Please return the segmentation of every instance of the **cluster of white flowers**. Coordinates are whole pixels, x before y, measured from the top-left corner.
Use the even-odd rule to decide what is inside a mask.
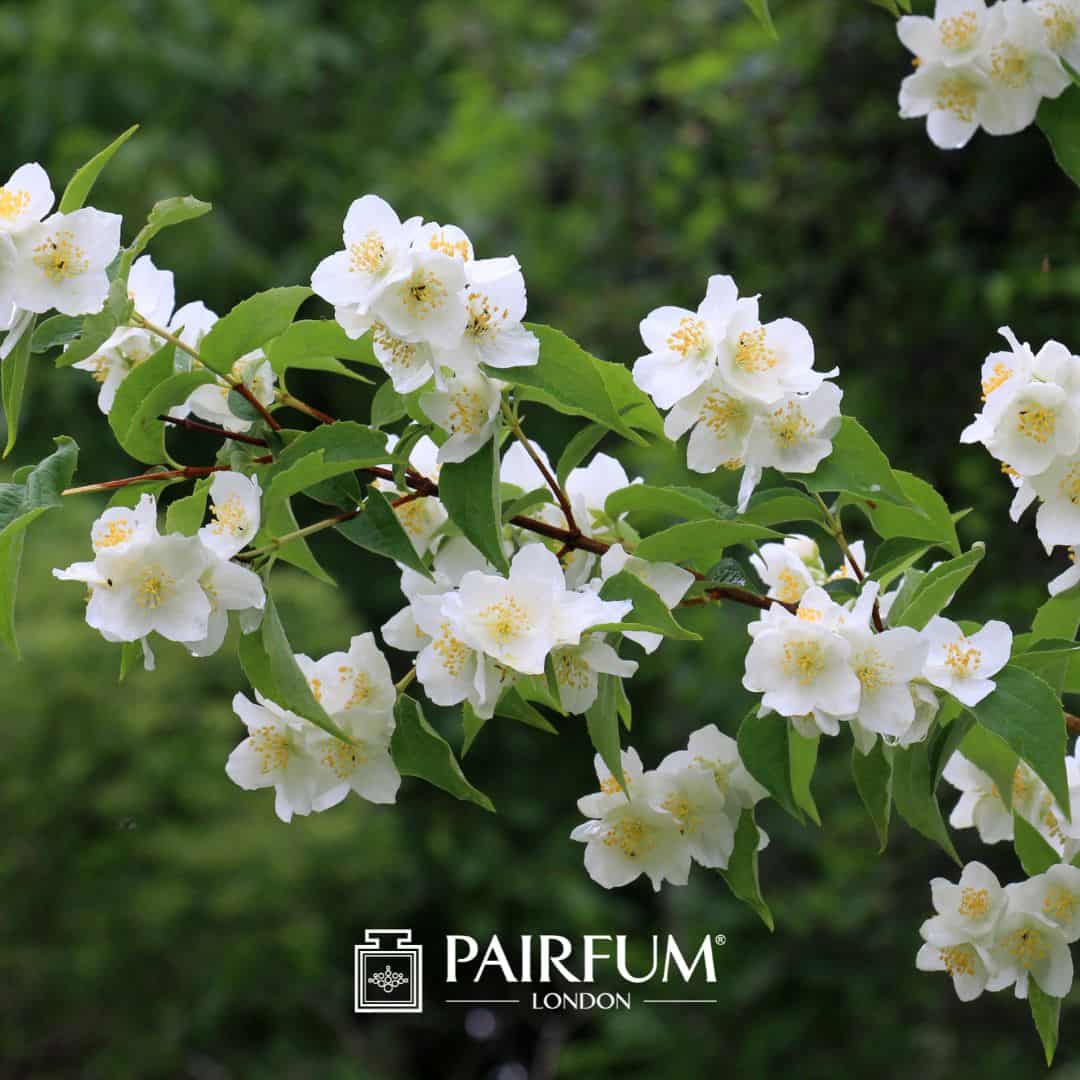
[[[1022,882],[1002,886],[996,876],[983,863],[971,862],[964,867],[958,884],[938,877],[930,882],[935,915],[923,924],[920,931],[925,943],[915,958],[920,971],[946,971],[952,978],[958,996],[963,1002],[977,999],[985,989],[992,992],[1014,987],[1017,998],[1027,998],[1031,979],[1047,995],[1064,998],[1073,984],[1073,962],[1069,945],[1080,937],[1080,869],[1061,863]]]
[[[1019,815],[1039,832],[1045,841],[1068,863],[1080,852],[1080,822],[1074,824],[1062,810],[1047,787],[1025,763],[1019,761],[1013,776],[1011,788],[1011,809],[1005,804],[998,786],[991,777],[959,752],[954,752],[941,775],[961,792],[961,796],[949,817],[949,824],[958,829],[975,827],[982,843],[991,844],[1014,839],[1014,814]],[[1074,754],[1065,760],[1071,805],[1080,805],[1080,783],[1080,761],[1074,748]]]
[[[934,17],[906,16],[899,20],[897,29],[901,42],[914,54],[916,71],[903,80],[899,97],[900,115],[905,118],[926,117],[928,135],[937,146],[948,150],[963,147],[980,126],[991,135],[1011,135],[1033,124],[1041,99],[1058,97],[1071,82],[1063,60],[1075,68],[1080,67],[1080,1],[1068,0],[1001,0],[988,8],[984,0],[937,0]]]
[[[0,349],[0,360],[8,356],[36,315],[55,310],[70,317],[95,313],[102,309],[110,288],[107,269],[119,253],[121,217],[89,208],[50,214],[55,198],[46,172],[38,163],[28,163],[18,168],[0,189],[0,330],[9,331]]]
[[[781,586],[800,590],[795,610],[776,602],[748,627],[752,642],[746,657],[743,684],[750,691],[762,694],[761,713],[772,711],[789,718],[801,735],[838,734],[841,720],[848,722],[857,746],[867,754],[879,735],[888,743],[906,746],[925,739],[940,704],[935,688],[946,691],[969,708],[994,690],[993,676],[1007,663],[1012,647],[1012,632],[1004,622],[991,621],[969,637],[954,622],[936,615],[921,632],[905,626],[874,631],[873,612],[878,595],[878,582],[867,580],[856,600],[840,605],[817,583],[802,587],[794,561],[787,550]],[[760,563],[780,564],[779,552],[763,552]]]
[[[211,521],[191,537],[178,533],[163,535],[158,531],[156,499],[144,494],[134,508],[116,507],[106,510],[90,531],[95,560],[52,571],[57,579],[86,583],[90,591],[85,620],[109,642],[143,642],[148,668],[153,662],[147,639],[152,632],[183,645],[195,656],[207,656],[219,650],[228,629],[228,612],[235,610],[246,633],[258,626],[266,600],[260,576],[232,560],[259,530],[261,493],[257,480],[232,472],[218,472],[210,485]]]
[[[133,264],[128,281],[128,291],[136,313],[142,320],[165,330],[196,352],[206,334],[218,320],[218,316],[200,301],[191,302],[174,311],[175,296],[173,272],[156,268],[149,256],[142,256]],[[73,367],[88,371],[101,386],[98,397],[98,407],[106,416],[111,411],[118,388],[133,369],[159,351],[166,343],[160,336],[142,326],[126,326],[116,329],[100,348]],[[232,384],[219,376],[216,381],[196,388],[184,403],[169,411],[173,417],[182,418],[190,413],[233,432],[242,432],[251,428],[251,421],[235,414],[228,403]],[[263,405],[268,406],[275,401],[274,373],[261,349],[236,360],[231,373],[233,382],[242,382]],[[188,370],[199,363],[188,353],[178,348],[175,358],[176,371]]]
[[[767,796],[766,790],[744,768],[735,741],[712,725],[708,725],[691,734],[687,749],[666,755],[656,770],[645,772],[638,754],[632,749],[622,750],[621,765],[625,787],[612,775],[598,754],[594,760],[601,791],[580,798],[577,808],[589,820],[575,828],[570,837],[585,844],[584,866],[592,879],[605,888],[621,887],[646,874],[658,892],[664,880],[679,886],[687,883],[692,861],[705,868],[726,869],[732,854],[740,815]],[[759,829],[759,850],[769,843],[766,834]]]
[[[756,553],[750,556],[749,562],[767,588],[767,596],[787,604],[798,604],[809,588],[840,580],[855,580],[857,575],[850,562],[844,559],[838,568],[830,573],[826,570],[817,543],[803,534],[790,534],[780,543],[769,543],[761,545]],[[854,541],[849,547],[851,558],[860,575],[866,571],[866,555],[864,541]],[[880,603],[884,605],[887,598],[882,596]]]
[[[312,276],[312,289],[335,307],[336,320],[352,338],[370,332],[374,354],[401,395],[417,391],[434,381],[434,387],[419,402],[424,411],[449,437],[438,451],[438,462],[461,462],[482,447],[493,435],[504,384],[485,375],[483,367],[498,369],[535,365],[539,356],[539,340],[521,324],[526,312],[526,284],[515,256],[476,260],[470,239],[459,227],[412,218],[402,222],[392,207],[377,195],[368,194],[352,203],[343,225],[343,249],[322,260]]]
[[[479,717],[490,718],[500,695],[519,677],[543,675],[549,659],[564,710],[581,715],[596,701],[600,674],[627,678],[637,670],[637,662],[622,659],[603,632],[589,632],[591,627],[619,623],[631,609],[630,601],[604,601],[597,595],[606,580],[625,570],[653,589],[670,609],[679,603],[694,581],[692,574],[672,564],[649,562],[629,555],[617,541],[619,524],[605,513],[606,497],[630,483],[620,463],[600,452],[588,465],[571,470],[565,484],[575,521],[585,536],[612,543],[603,557],[579,549],[566,554],[562,561],[531,532],[514,529],[505,552],[512,557],[509,577],[502,577],[466,539],[452,534],[445,509],[434,495],[412,500],[395,511],[419,552],[433,551],[433,581],[403,566],[400,587],[410,603],[382,627],[388,645],[417,654],[416,674],[431,701],[444,706],[468,701]],[[533,454],[550,469],[546,453],[538,444],[515,442],[502,457],[501,481],[526,495],[547,486]],[[433,442],[422,438],[414,447],[409,460],[423,476],[437,481],[439,467]],[[530,511],[536,519],[561,529],[569,527],[562,510],[553,503],[544,503]],[[630,630],[624,636],[651,653],[661,642],[659,634]]]
[[[992,352],[982,367],[982,394],[984,408],[960,436],[963,443],[981,442],[998,461],[1017,489],[1009,514],[1015,522],[1038,499],[1035,529],[1048,554],[1058,545],[1067,547],[1075,565],[1076,545],[1080,543],[1080,358],[1056,341],[1045,342],[1036,355],[1028,343],[1021,343],[1008,327],[999,330],[1010,346],[1009,351]],[[1048,585],[1052,596],[1080,582],[1080,566],[1074,565]]]
[[[401,778],[388,751],[394,730],[395,687],[386,660],[370,633],[352,637],[348,652],[334,652],[316,661],[299,653],[296,658],[314,696],[349,742],[342,740],[256,692],[255,703],[239,692],[233,699],[233,709],[248,729],[248,735],[232,752],[225,767],[228,777],[246,790],[274,787],[276,812],[281,821],[289,822],[294,814],[304,815],[329,809],[344,800],[351,790],[372,803],[394,803]]]
[[[686,463],[696,472],[709,473],[721,468],[744,471],[737,502],[744,510],[766,466],[788,473],[812,473],[831,450],[831,439],[839,427],[842,390],[828,381],[838,370],[822,373],[814,370],[814,344],[805,326],[786,317],[762,324],[759,319],[758,297],[740,297],[732,277],[715,275],[709,279],[706,294],[696,312],[666,305],[651,312],[640,324],[641,337],[649,352],[634,363],[633,378],[661,409],[668,410],[664,432],[674,441],[689,431]]]

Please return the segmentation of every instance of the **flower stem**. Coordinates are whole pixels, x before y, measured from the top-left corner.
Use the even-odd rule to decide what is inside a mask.
[[[281,404],[292,408],[303,413],[324,424],[332,424],[336,422],[335,418],[297,398],[287,391],[278,391],[277,399]]]
[[[412,666],[409,670],[395,685],[396,692],[400,696],[416,677],[416,667]]]
[[[814,496],[825,516],[827,525],[833,537],[851,568],[856,580],[861,584],[865,579],[865,575],[854,556],[846,539],[839,516],[833,514],[819,494],[815,492]],[[875,630],[882,633],[885,628],[881,616],[877,600],[875,598],[872,615]]]
[[[187,466],[175,469],[152,471],[131,477],[99,482],[63,490],[60,495],[65,496],[114,490],[136,485],[151,483],[166,479],[199,478],[221,471],[230,471],[228,466],[216,465],[214,466]]]

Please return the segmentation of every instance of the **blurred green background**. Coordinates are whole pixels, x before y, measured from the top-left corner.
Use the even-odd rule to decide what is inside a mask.
[[[220,312],[258,288],[306,281],[316,261],[339,245],[341,218],[353,197],[376,190],[402,212],[462,224],[484,256],[515,252],[526,270],[532,319],[558,325],[606,360],[637,357],[637,321],[659,303],[697,304],[708,273],[733,272],[744,293],[762,292],[764,316],[794,315],[811,327],[822,367],[840,366],[846,410],[864,421],[896,464],[934,480],[955,507],[972,506],[962,538],[989,537],[989,556],[955,607],[965,617],[1005,616],[1022,631],[1053,573],[1030,529],[1008,525],[1010,486],[982,450],[958,447],[958,434],[978,404],[978,367],[1005,322],[1025,338],[1077,344],[1077,200],[1036,129],[947,156],[896,114],[896,87],[910,65],[886,13],[861,0],[774,0],[781,41],[774,46],[736,0],[483,0],[472,4],[291,0],[10,0],[0,5],[1,174],[26,160],[42,160],[59,189],[73,169],[132,121],[145,125],[100,181],[93,203],[125,214],[129,237],[156,198],[188,192],[215,202],[213,216],[160,237],[153,256],[176,273],[178,302],[201,298]],[[465,766],[501,810],[495,817],[408,780],[395,807],[375,809],[357,800],[286,828],[273,817],[269,793],[243,793],[226,779],[222,764],[241,733],[229,700],[245,683],[231,652],[198,663],[163,645],[159,670],[115,685],[119,653],[82,624],[80,590],[53,583],[48,569],[87,556],[87,527],[103,504],[89,497],[31,531],[19,608],[24,662],[0,659],[6,707],[0,731],[0,813],[7,824],[0,860],[0,1075],[14,1077],[496,1077],[892,1076],[1010,1078],[1040,1073],[1040,1050],[1024,1005],[1001,993],[961,1007],[946,980],[914,972],[918,925],[929,912],[928,878],[950,870],[943,856],[898,824],[883,859],[847,775],[847,740],[825,743],[816,788],[826,828],[802,830],[769,803],[758,818],[773,837],[761,874],[779,926],[771,936],[714,875],[696,869],[689,887],[654,895],[645,881],[609,894],[590,883],[568,833],[578,819],[574,799],[593,788],[589,744],[577,720],[557,740],[501,720],[487,726]],[[354,1018],[350,953],[366,927],[408,925],[437,955],[442,933],[528,933],[725,934],[718,1008],[572,1014],[501,1011],[493,1022],[449,1006],[412,1017]],[[634,742],[650,766],[708,721],[733,734],[749,700],[739,688],[746,616],[727,609],[693,613],[708,644],[668,643],[633,682]],[[313,546],[342,583],[336,591],[282,570],[276,582],[295,647],[317,656],[391,615],[401,598],[389,569],[320,536]],[[82,482],[135,472],[108,438],[89,377],[37,368],[16,462],[38,460],[61,431],[83,445]],[[368,390],[310,378],[293,389],[341,415],[367,416]],[[677,454],[617,449],[634,470],[660,481],[680,476]],[[960,835],[961,853],[1019,877],[1011,852]],[[572,429],[534,408],[527,423],[555,455]],[[1080,1048],[1066,1013],[1056,1076],[1080,1075]],[[206,461],[214,448],[197,436],[176,446],[187,461]],[[438,719],[456,745],[460,726]]]

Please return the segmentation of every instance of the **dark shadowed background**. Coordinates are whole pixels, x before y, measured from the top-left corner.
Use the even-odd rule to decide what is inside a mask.
[[[214,215],[159,238],[153,257],[176,272],[178,302],[201,298],[218,311],[269,285],[306,282],[317,260],[340,245],[340,223],[352,198],[375,190],[402,212],[462,224],[484,256],[515,252],[526,270],[532,319],[557,325],[606,360],[633,361],[640,317],[663,302],[696,306],[710,272],[734,273],[744,293],[763,292],[763,316],[793,315],[811,328],[822,368],[840,366],[846,411],[862,418],[895,463],[933,480],[956,508],[971,506],[961,538],[989,538],[989,555],[954,609],[963,617],[1004,616],[1023,631],[1053,574],[1031,531],[1007,523],[1011,487],[982,450],[958,447],[958,434],[978,404],[978,368],[1004,322],[1037,345],[1050,336],[1080,346],[1077,199],[1036,129],[945,155],[896,113],[897,84],[910,67],[886,13],[861,0],[774,0],[781,41],[774,46],[736,0],[484,0],[470,4],[222,0],[10,0],[0,5],[0,175],[26,160],[42,160],[60,189],[72,170],[133,121],[145,125],[100,181],[93,204],[124,213],[129,237],[157,198],[188,192],[215,203]],[[802,830],[771,803],[758,816],[773,838],[760,873],[778,922],[773,936],[706,871],[656,896],[644,881],[610,894],[591,884],[567,835],[578,819],[574,800],[594,786],[584,725],[568,719],[558,740],[503,720],[488,725],[465,764],[501,811],[496,817],[409,780],[394,808],[349,803],[287,827],[274,819],[270,793],[243,793],[225,778],[223,760],[242,733],[229,702],[244,681],[232,651],[199,662],[163,645],[159,671],[116,684],[119,653],[83,625],[79,590],[52,582],[48,569],[87,556],[87,527],[104,503],[89,497],[30,533],[19,610],[24,662],[0,661],[5,706],[0,731],[0,1071],[10,1077],[498,1077],[892,1076],[990,1080],[1037,1075],[1042,1057],[1025,1005],[1002,993],[962,1007],[945,978],[916,974],[917,926],[929,912],[928,878],[950,870],[943,856],[898,823],[883,859],[849,779],[847,737],[824,743],[816,790],[826,828]],[[443,933],[677,934],[685,942],[724,932],[718,1007],[579,1014],[499,1012],[493,1029],[454,1006],[411,1017],[353,1018],[350,951],[368,926],[408,926],[436,953]],[[633,682],[634,743],[650,766],[708,721],[733,734],[750,700],[739,687],[746,615],[726,608],[693,614],[708,643],[668,643]],[[394,572],[321,536],[313,546],[341,583],[336,591],[282,569],[276,581],[294,645],[313,656],[343,646],[349,633],[377,627],[401,603]],[[137,471],[112,442],[84,374],[35,368],[16,463],[39,459],[59,432],[79,439],[83,482]],[[368,416],[369,389],[321,377],[297,380],[296,393],[341,415]],[[683,476],[677,453],[610,444],[632,470],[660,483]],[[985,858],[1009,880],[1020,874],[1011,852],[960,834],[962,855]],[[573,428],[534,407],[528,425],[556,455]],[[1080,1075],[1080,1043],[1066,1010],[1057,1076]],[[197,436],[177,449],[190,462],[207,460],[213,448]],[[440,716],[441,728],[457,746],[461,722]],[[703,481],[724,495],[729,477]]]

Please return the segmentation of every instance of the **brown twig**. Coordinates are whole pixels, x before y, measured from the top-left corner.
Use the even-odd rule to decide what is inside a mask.
[[[1080,718],[1070,713],[1065,713],[1065,723],[1067,731],[1072,734],[1080,734]]]
[[[303,413],[324,424],[336,424],[335,418],[297,398],[289,392],[281,391],[278,396],[280,403]]]
[[[213,466],[186,466],[178,469],[153,471],[130,477],[94,483],[66,489],[61,492],[62,496],[113,490],[135,485],[155,482],[167,479],[183,479],[200,478],[221,471],[230,471],[228,466],[217,465]]]
[[[212,434],[219,437],[251,445],[266,447],[268,444],[265,439],[236,432],[232,432],[217,426],[188,418],[179,418],[170,416],[166,414],[159,414],[157,419],[166,423],[189,430]]]

